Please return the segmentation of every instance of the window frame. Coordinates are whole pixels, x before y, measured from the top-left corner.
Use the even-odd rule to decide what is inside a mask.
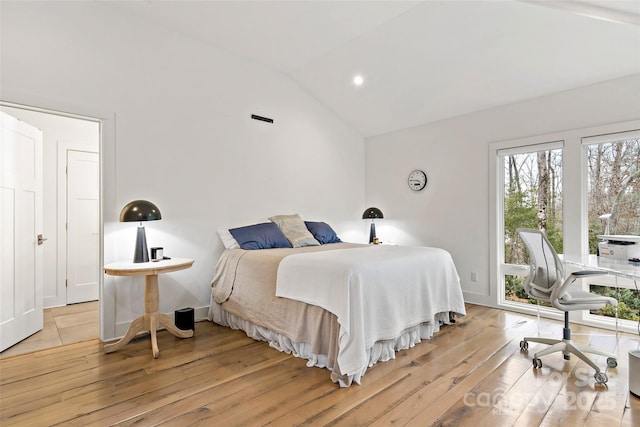
[[[538,314],[538,307],[534,305],[528,307],[523,304],[504,301],[504,272],[513,270],[504,268],[504,167],[501,160],[504,153],[528,152],[533,147],[541,147],[554,141],[563,141],[563,234],[564,252],[574,254],[588,254],[587,207],[587,164],[583,140],[609,134],[620,134],[640,129],[640,119],[631,121],[599,126],[576,129],[523,138],[502,141],[489,144],[489,210],[489,237],[490,263],[489,270],[491,287],[489,291],[488,302],[495,307],[527,314]],[[615,319],[593,319],[600,316],[594,316],[585,311],[570,312],[570,320],[577,323],[609,329],[616,329]],[[557,310],[539,306],[541,316],[560,320],[563,314]],[[637,332],[637,323],[628,321],[629,325],[619,322],[618,330],[629,332]]]

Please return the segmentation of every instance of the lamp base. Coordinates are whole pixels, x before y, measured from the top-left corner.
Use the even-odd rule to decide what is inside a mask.
[[[373,221],[371,222],[370,233],[369,242],[370,244],[373,243],[375,238],[376,238],[375,224]]]
[[[136,263],[140,263],[149,262],[149,257],[146,239],[145,229],[143,226],[139,226],[137,231],[136,244],[133,262]]]

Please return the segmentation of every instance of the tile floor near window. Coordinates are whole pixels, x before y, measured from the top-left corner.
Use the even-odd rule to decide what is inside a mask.
[[[44,324],[42,330],[0,353],[1,358],[29,352],[92,339],[99,337],[98,301],[82,303],[44,309]]]

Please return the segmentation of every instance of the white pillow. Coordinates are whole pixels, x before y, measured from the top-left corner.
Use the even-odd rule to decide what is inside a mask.
[[[240,248],[239,244],[237,242],[231,234],[228,229],[220,229],[222,230],[217,230],[217,233],[226,249],[236,249]]]

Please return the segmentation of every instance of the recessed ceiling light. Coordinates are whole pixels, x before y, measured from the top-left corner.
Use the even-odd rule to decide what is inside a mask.
[[[354,76],[353,80],[353,84],[357,86],[362,86],[364,82],[364,79],[362,75],[358,74]]]

